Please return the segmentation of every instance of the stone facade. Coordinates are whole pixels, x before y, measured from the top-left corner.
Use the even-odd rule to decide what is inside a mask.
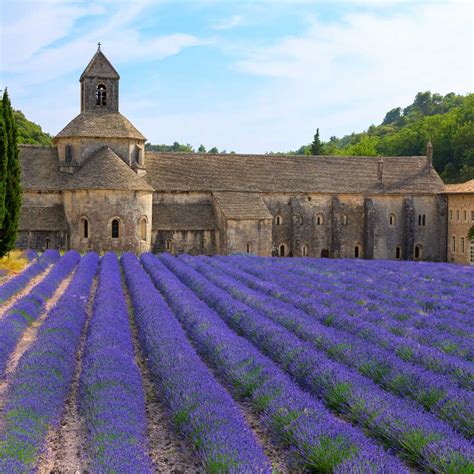
[[[104,251],[109,250],[142,252],[146,251],[213,255],[241,252],[267,256],[302,256],[344,258],[446,260],[447,197],[443,194],[444,186],[431,164],[432,149],[428,146],[427,157],[337,157],[315,156],[178,154],[145,152],[145,138],[119,111],[119,74],[99,49],[80,78],[81,92],[81,112],[54,138],[54,147],[21,146],[20,156],[22,165],[24,194],[18,246],[40,249],[51,248]]]
[[[469,230],[474,227],[474,179],[466,183],[458,185],[450,185],[446,186],[446,194],[448,202],[448,228],[447,232],[448,240],[448,261],[457,263],[474,265],[474,239],[470,240],[468,237]]]

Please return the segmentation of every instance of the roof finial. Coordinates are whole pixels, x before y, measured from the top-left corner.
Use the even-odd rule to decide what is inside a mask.
[[[99,48],[101,48],[101,44],[102,43],[98,42],[98,51],[102,50]]]

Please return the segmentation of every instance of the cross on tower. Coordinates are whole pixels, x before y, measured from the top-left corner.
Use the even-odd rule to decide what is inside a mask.
[[[98,51],[100,51],[101,44],[102,43],[98,42]]]

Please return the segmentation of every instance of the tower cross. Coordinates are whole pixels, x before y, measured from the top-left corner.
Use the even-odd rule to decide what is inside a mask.
[[[101,44],[102,43],[98,42],[98,50],[100,51]]]

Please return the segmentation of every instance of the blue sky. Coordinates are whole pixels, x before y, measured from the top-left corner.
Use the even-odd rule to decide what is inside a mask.
[[[120,109],[152,143],[188,142],[197,148],[201,144],[244,153],[291,150],[309,142],[318,126],[324,139],[366,129],[372,123],[380,123],[386,111],[394,107],[409,105],[418,91],[468,93],[473,89],[473,10],[470,2],[405,2],[383,1],[360,2],[204,0],[172,1],[142,0],[61,1],[55,0],[1,0],[1,27],[0,88],[8,87],[14,105],[51,134],[57,134],[79,111],[79,76],[96,50],[98,41],[102,42],[102,50],[120,73]]]

